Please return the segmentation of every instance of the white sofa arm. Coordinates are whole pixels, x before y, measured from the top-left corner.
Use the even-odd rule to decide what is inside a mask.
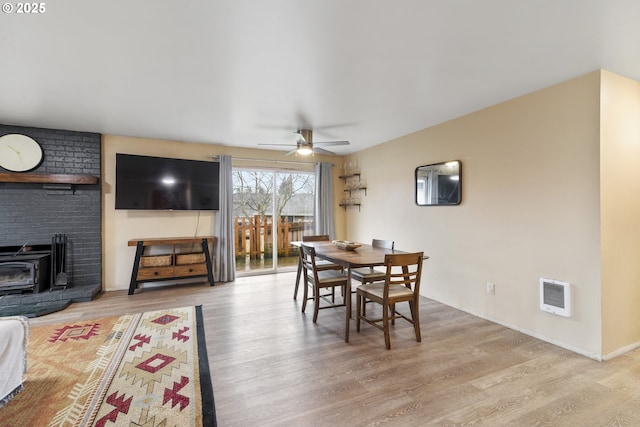
[[[15,316],[13,317],[0,317],[0,407],[4,406],[7,402],[23,389],[23,379],[27,366],[27,349],[29,334],[29,327],[28,318],[21,316]]]

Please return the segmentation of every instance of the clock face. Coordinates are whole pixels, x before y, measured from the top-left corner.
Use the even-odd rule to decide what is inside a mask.
[[[26,135],[16,134],[8,134],[0,137],[0,167],[12,172],[24,172],[29,171],[39,166],[43,159],[43,151],[40,145],[34,140]]]

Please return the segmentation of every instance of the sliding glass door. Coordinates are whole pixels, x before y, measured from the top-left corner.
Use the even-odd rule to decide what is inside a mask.
[[[313,172],[251,169],[247,168],[234,168],[233,176],[234,194],[234,212],[236,259],[236,271],[239,276],[254,273],[267,273],[296,268],[298,260],[298,253],[290,242],[301,240],[303,235],[313,233],[314,227],[313,221],[315,176]]]

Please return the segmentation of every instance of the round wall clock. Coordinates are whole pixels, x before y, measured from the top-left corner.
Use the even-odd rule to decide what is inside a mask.
[[[34,169],[41,164],[43,157],[43,151],[39,143],[26,135],[18,134],[8,134],[0,137],[0,167],[12,172],[26,172]]]

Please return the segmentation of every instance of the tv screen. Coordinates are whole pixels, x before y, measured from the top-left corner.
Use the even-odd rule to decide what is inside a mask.
[[[219,210],[219,163],[214,162],[135,155],[116,153],[116,194],[115,209],[148,210]]]

